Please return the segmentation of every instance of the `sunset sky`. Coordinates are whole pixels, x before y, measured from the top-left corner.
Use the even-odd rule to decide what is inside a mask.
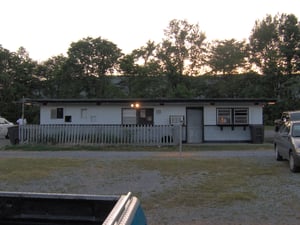
[[[22,45],[28,51],[32,59],[42,61],[59,54],[65,54],[71,43],[87,37],[101,37],[114,43],[125,53],[129,53],[133,50],[145,45],[148,40],[160,42],[164,36],[163,31],[172,19],[185,20],[192,24],[199,24],[200,29],[206,34],[208,41],[216,39],[227,39],[234,38],[238,40],[247,39],[250,35],[256,20],[262,20],[268,14],[274,16],[278,13],[293,13],[300,21],[300,0],[225,0],[151,0],[28,0],[4,0],[0,1],[1,11],[0,15],[1,25],[0,46],[14,52]]]

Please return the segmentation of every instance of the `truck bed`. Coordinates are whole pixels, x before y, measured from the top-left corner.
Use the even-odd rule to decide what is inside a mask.
[[[97,225],[102,224],[110,219],[107,218],[116,216],[112,215],[112,211],[119,211],[113,214],[121,214],[120,210],[115,207],[117,204],[125,205],[125,203],[120,202],[121,196],[84,195],[70,194],[29,193],[23,192],[19,193],[17,192],[0,192],[0,225],[78,225]],[[129,196],[128,194],[127,199],[128,201]]]

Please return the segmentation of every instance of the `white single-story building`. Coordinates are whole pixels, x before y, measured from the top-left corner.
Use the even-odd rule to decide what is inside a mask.
[[[162,98],[160,99],[38,99],[30,101],[40,104],[40,124],[68,124],[95,125],[95,124],[108,125],[182,125],[183,129],[183,141],[187,143],[220,142],[251,142],[258,143],[263,141],[263,107],[267,104],[275,103],[275,99],[258,99],[224,98],[220,99],[216,98],[204,99],[200,98],[190,99],[174,99]]]

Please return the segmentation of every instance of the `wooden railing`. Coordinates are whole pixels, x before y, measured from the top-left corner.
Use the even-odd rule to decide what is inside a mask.
[[[23,125],[19,127],[19,139],[20,143],[40,144],[69,144],[73,145],[90,144],[95,144],[112,145],[116,144],[133,145],[175,145],[179,143],[179,126],[161,125],[149,126],[151,125]]]

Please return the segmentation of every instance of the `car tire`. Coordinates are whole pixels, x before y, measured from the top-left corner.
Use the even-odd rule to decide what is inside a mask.
[[[289,167],[291,171],[295,173],[295,172],[299,172],[299,167],[295,165],[295,160],[294,156],[292,152],[290,152],[289,157]]]
[[[283,159],[279,152],[278,147],[279,146],[275,145],[275,156],[277,161],[282,161]]]

